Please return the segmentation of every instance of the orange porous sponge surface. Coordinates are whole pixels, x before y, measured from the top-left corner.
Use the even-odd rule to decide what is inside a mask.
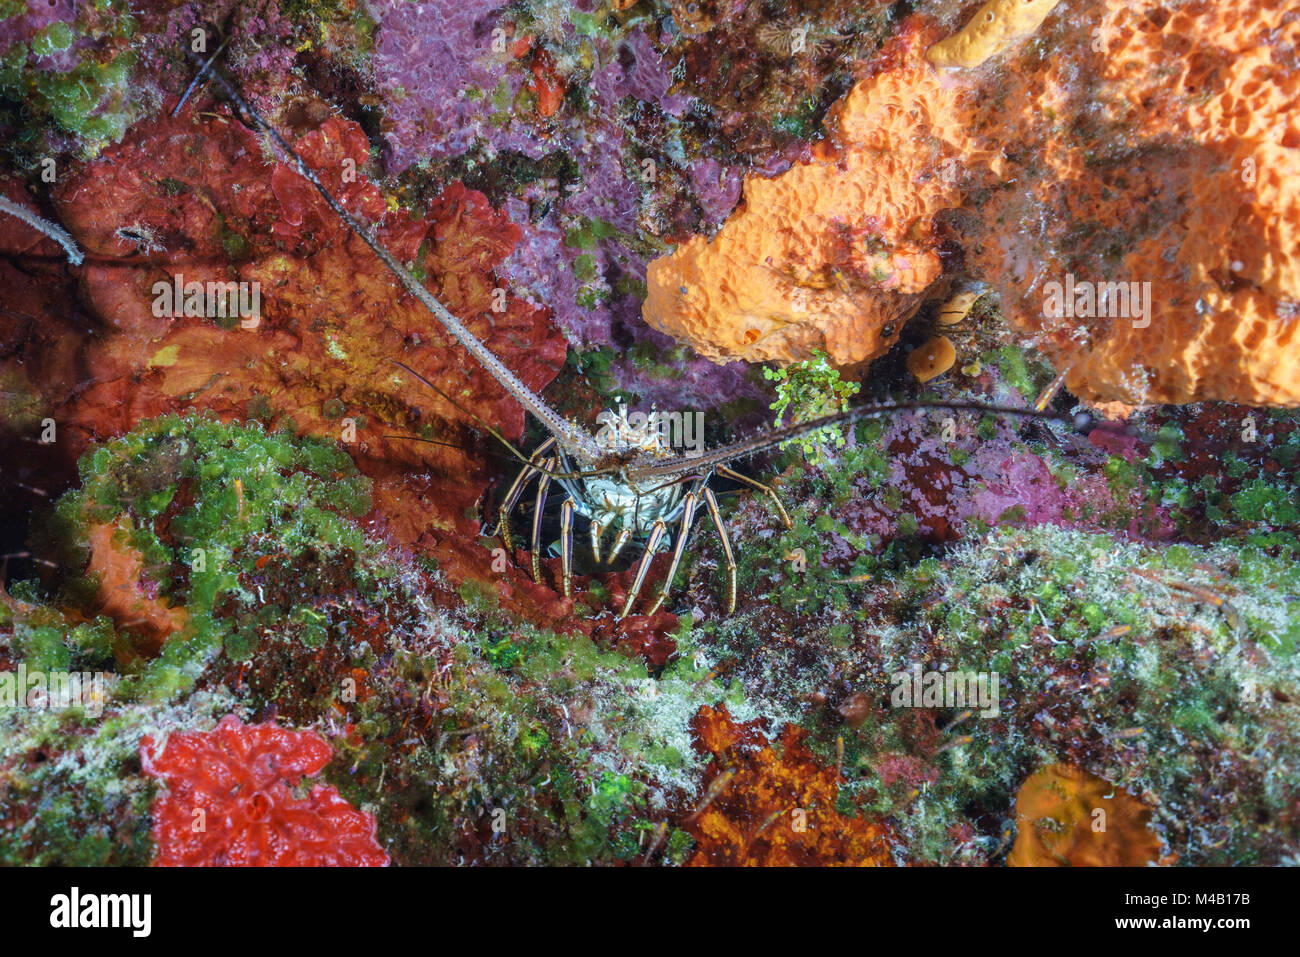
[[[1086,400],[1132,404],[1225,400],[1259,404],[1300,404],[1300,70],[1300,17],[1279,1],[1168,4],[1108,2],[1085,6],[1091,17],[1055,38],[1060,55],[1036,70],[1019,61],[1008,71],[1003,105],[1018,138],[1037,159],[1026,164],[1023,191],[999,193],[982,211],[979,224],[968,235],[976,250],[971,265],[998,289],[1007,318],[1034,334],[1060,367],[1068,369],[1067,386]],[[1137,283],[1151,296],[1147,314],[1044,315],[1045,287],[1070,275],[1091,282]],[[1078,101],[1080,65],[1089,82],[1087,104]]]
[[[986,154],[965,128],[958,87],[947,82],[925,60],[925,50],[940,33],[913,20],[879,55],[885,68],[856,85],[827,121],[834,133],[820,157],[772,179],[747,178],[744,204],[712,241],[696,235],[673,254],[650,264],[644,317],[652,326],[686,341],[709,358],[796,361],[822,350],[838,365],[855,364],[885,353],[942,270],[933,223],[935,213],[961,205],[957,166]]]

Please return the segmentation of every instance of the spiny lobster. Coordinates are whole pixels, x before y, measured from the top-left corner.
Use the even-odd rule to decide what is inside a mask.
[[[315,188],[341,221],[372,250],[398,281],[551,434],[528,458],[501,439],[525,465],[501,502],[495,531],[513,551],[509,519],[531,481],[537,480],[536,502],[531,521],[530,547],[533,577],[541,583],[540,544],[542,517],[552,482],[565,492],[560,509],[560,552],[563,591],[566,597],[572,592],[575,516],[587,519],[592,557],[600,566],[604,539],[612,532],[613,541],[602,563],[609,565],[634,538],[645,542],[619,618],[629,615],[638,599],[655,553],[672,540],[672,558],[650,613],[662,606],[681,562],[692,526],[703,504],[720,538],[728,575],[727,615],[735,612],[738,566],[710,480],[719,475],[767,494],[788,529],[792,523],[775,490],[728,467],[733,462],[830,426],[843,426],[866,418],[924,409],[979,412],[1027,418],[1066,420],[1063,416],[1037,408],[1019,409],[972,402],[918,401],[862,405],[800,423],[792,424],[696,454],[674,455],[654,429],[616,431],[614,441],[602,441],[557,412],[529,388],[375,238],[368,227],[347,211],[294,149],[209,62],[205,63],[190,53],[190,59],[215,82],[251,125],[264,131],[294,169]],[[399,361],[393,363],[445,397],[441,389]]]

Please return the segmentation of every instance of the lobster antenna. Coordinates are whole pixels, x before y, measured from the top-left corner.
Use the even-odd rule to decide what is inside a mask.
[[[344,208],[301,157],[269,122],[262,118],[217,69],[212,68],[209,74],[226,96],[256,127],[265,131],[275,144],[292,163],[297,172],[314,187],[347,228],[367,245],[406,289],[422,303],[457,341],[472,354],[491,375],[553,434],[562,445],[591,460],[598,459],[601,453],[590,436],[554,411],[534,393],[481,342],[418,280],[373,236],[370,230]],[[187,48],[186,57],[202,70],[207,65]]]
[[[519,462],[553,478],[573,479],[615,473],[617,468],[607,468],[570,473],[554,472],[529,459],[515,446],[483,419],[471,410],[462,405],[431,381],[404,363],[393,359],[387,360],[402,369],[443,398],[458,410],[475,421],[502,444]],[[451,444],[418,437],[399,437],[417,441],[456,447]]]
[[[10,200],[6,196],[0,195],[0,211],[19,219],[37,231],[54,240],[62,246],[70,263],[76,267],[84,262],[84,255],[70,235],[57,224],[47,220],[23,206]]]
[[[1040,410],[999,406],[973,402],[910,401],[906,402],[861,405],[801,423],[788,425],[756,436],[719,447],[697,456],[679,456],[629,468],[626,474],[634,480],[676,474],[686,469],[707,470],[768,449],[825,427],[849,424],[868,418],[891,415],[904,411],[928,410],[967,411],[1012,416],[1022,418],[1056,420],[1081,429],[1092,417],[1085,414],[1070,416]]]
[[[553,479],[561,479],[570,480],[615,473],[617,469],[612,467],[576,472],[558,472],[544,467],[538,462],[531,462],[527,459],[522,458],[518,460],[533,471]],[[401,440],[441,446],[465,452],[464,446],[455,443],[415,436],[396,434],[385,434],[380,436],[386,439]],[[516,455],[506,456],[499,452],[484,450],[484,453],[499,461],[516,461]]]

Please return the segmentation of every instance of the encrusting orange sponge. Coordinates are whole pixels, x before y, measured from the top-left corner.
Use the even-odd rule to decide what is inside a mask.
[[[1016,796],[1017,837],[1007,862],[1011,866],[1141,866],[1160,859],[1160,840],[1147,828],[1153,812],[1122,788],[1113,786],[1103,779],[1071,765],[1057,764],[1039,771],[1026,780]]]
[[[1058,4],[1060,0],[989,0],[975,14],[961,31],[933,45],[927,53],[927,58],[938,66],[971,68],[979,66],[991,57],[1003,52],[1019,40],[1034,32]]]
[[[922,345],[912,350],[907,356],[906,363],[907,368],[917,380],[923,383],[938,377],[949,370],[955,362],[956,352],[954,345],[946,336],[935,336]]]
[[[747,178],[744,204],[711,242],[696,235],[669,257],[650,263],[644,317],[649,324],[689,343],[704,356],[719,359],[802,361],[821,349],[840,367],[861,363],[887,351],[942,269],[933,222],[935,213],[961,205],[957,165],[978,160],[998,161],[969,134],[958,88],[944,81],[923,57],[937,30],[912,20],[879,56],[892,66],[858,83],[827,121],[834,135],[822,157],[795,167],[774,179]]]
[[[114,649],[120,661],[125,663],[137,654],[146,658],[157,656],[167,638],[183,629],[189,617],[184,608],[172,607],[166,598],[149,594],[154,588],[148,583],[142,554],[126,542],[125,532],[117,524],[99,523],[90,526],[87,542],[90,554],[87,574],[98,583],[95,612],[107,615],[130,640],[130,647],[124,644]]]
[[[1000,113],[989,118],[1022,144],[1024,157],[1040,156],[1020,177],[1024,191],[1001,191],[982,207],[980,224],[968,233],[969,265],[999,293],[1003,312],[1067,372],[1067,387],[1091,403],[1157,404],[1217,400],[1284,406],[1300,405],[1300,109],[1300,74],[1293,55],[1300,46],[1300,21],[1285,0],[1190,2],[1172,8],[1150,0],[1105,0],[1097,14],[1052,37],[1057,54],[1044,63],[1026,54],[1014,61],[1001,79]],[[1078,289],[1118,282],[1140,291],[1143,309],[1087,302],[1061,316],[1046,308],[1048,285],[1070,282]],[[1092,78],[1086,107],[1071,100],[1080,72]],[[1073,118],[1087,108],[1088,123]]]
[[[939,276],[938,235],[961,242],[964,273],[943,278],[981,284],[1024,338],[1051,358],[1076,396],[1097,406],[1222,401],[1284,406],[1300,405],[1300,67],[1300,22],[1289,0],[1075,0],[1067,16],[1049,16],[1051,3],[1019,0],[1016,33],[1035,21],[1044,42],[1005,49],[979,71],[939,70],[926,58],[972,64],[978,44],[957,45],[992,3],[945,46],[939,26],[921,17],[907,19],[828,120],[830,150],[774,179],[748,178],[744,203],[711,242],[697,236],[650,267],[645,320],[718,361],[797,361],[821,348],[841,368],[883,355]]]

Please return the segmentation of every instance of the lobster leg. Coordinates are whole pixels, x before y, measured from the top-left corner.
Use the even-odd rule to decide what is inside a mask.
[[[733,614],[735,610],[737,594],[737,569],[731,545],[713,492],[706,486],[703,490],[703,495],[713,522],[719,534],[727,566],[729,583],[727,616]]]
[[[718,466],[716,470],[719,474],[748,485],[766,494],[770,498],[778,512],[784,525],[787,530],[792,528],[792,522],[785,508],[774,490],[769,486],[755,480],[724,466]]]
[[[540,529],[546,498],[551,478],[546,472],[542,472],[539,479],[531,533],[531,560],[533,576],[536,583],[541,585],[540,555],[539,551]],[[547,470],[553,470],[557,460],[553,457],[544,461],[541,466]]]
[[[618,619],[627,617],[640,592],[653,559],[656,550],[666,531],[666,524],[661,520],[657,520],[654,524],[637,568],[633,583]]]
[[[590,523],[590,534],[592,554],[594,561],[599,565],[601,561],[601,540],[603,529],[600,523],[593,520]]]
[[[563,593],[566,598],[571,598],[573,538],[573,519],[575,506],[572,497],[567,497],[561,505],[561,556],[563,587]]]
[[[648,614],[653,615],[657,612],[666,599],[676,574],[682,558],[687,538],[689,535],[697,503],[696,489],[692,491],[683,498],[683,513],[671,562],[662,586],[656,599]]]
[[[631,538],[633,533],[632,526],[626,525],[619,530],[609,555],[609,562],[612,563],[621,552]]]
[[[509,514],[513,510],[529,480],[538,473],[534,465],[555,443],[555,437],[550,437],[530,456],[529,463],[520,472],[509,489],[498,511],[498,523],[492,534],[501,534],[509,551],[514,551],[509,526]]]

